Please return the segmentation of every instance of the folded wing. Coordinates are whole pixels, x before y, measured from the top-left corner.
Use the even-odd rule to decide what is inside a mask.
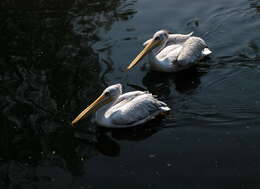
[[[198,37],[190,37],[184,44],[183,42],[183,47],[179,55],[178,54],[177,63],[180,64],[185,65],[194,63],[194,62],[198,61],[207,55],[211,53],[212,52],[208,49],[206,44],[204,40]],[[203,53],[206,52],[207,50],[207,53]]]
[[[109,117],[114,125],[124,125],[129,126],[140,124],[148,120],[152,119],[156,116],[162,112],[169,111],[170,109],[165,103],[158,100],[152,96],[152,94],[147,93],[143,92],[135,93],[131,92],[130,94],[128,93],[124,94],[117,102],[116,101],[112,108],[107,111],[105,116],[109,116]]]

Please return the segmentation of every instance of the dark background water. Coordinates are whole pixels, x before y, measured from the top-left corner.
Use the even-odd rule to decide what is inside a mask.
[[[27,1],[13,0],[1,0],[0,5],[0,120],[1,124],[0,151],[0,188],[28,189],[35,188],[125,188],[259,188],[260,164],[260,23],[260,0],[165,0],[161,1],[153,0],[34,0]],[[124,130],[108,130],[98,128],[89,117],[75,129],[70,128],[70,121],[107,86],[121,81],[125,91],[140,89],[151,91],[172,108],[170,115],[163,119],[149,123],[143,127]],[[140,65],[128,73],[122,71],[129,63],[141,48],[141,44],[156,31],[163,28],[179,34],[191,32],[205,39],[213,52],[212,56],[196,68],[180,74],[161,74],[148,72]]]

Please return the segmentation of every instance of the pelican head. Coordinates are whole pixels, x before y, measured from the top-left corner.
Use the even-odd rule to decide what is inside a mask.
[[[160,30],[155,33],[152,38],[146,41],[145,41],[143,45],[145,46],[144,48],[136,57],[130,64],[127,68],[127,70],[129,70],[133,67],[148,53],[155,48],[163,44],[168,40],[169,36],[169,32],[165,30]]]
[[[92,112],[96,111],[96,110],[102,106],[111,102],[117,99],[122,93],[122,88],[121,84],[117,84],[110,86],[106,88],[98,98],[91,104],[80,113],[72,122],[72,126],[74,127],[76,123],[85,117]]]

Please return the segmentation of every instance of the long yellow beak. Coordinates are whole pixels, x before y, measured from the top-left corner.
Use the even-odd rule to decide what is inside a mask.
[[[137,64],[150,50],[154,48],[154,46],[158,45],[159,41],[156,41],[152,39],[145,47],[136,57],[130,64],[126,69],[127,70],[129,70]]]
[[[94,110],[98,108],[97,107],[100,105],[103,105],[108,103],[113,99],[109,98],[105,99],[107,97],[104,95],[100,95],[95,101],[81,112],[72,122],[72,127],[75,127],[75,124],[86,116],[91,112],[93,112],[90,110]]]

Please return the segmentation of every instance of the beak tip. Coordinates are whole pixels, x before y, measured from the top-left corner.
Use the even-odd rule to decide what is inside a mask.
[[[130,68],[128,67],[126,68],[122,71],[126,72],[130,70]]]
[[[71,125],[74,129],[76,127],[76,123],[80,120],[73,120],[71,123]]]

